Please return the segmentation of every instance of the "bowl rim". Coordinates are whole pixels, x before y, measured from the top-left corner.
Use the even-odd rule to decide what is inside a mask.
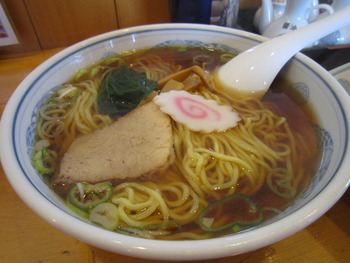
[[[163,260],[199,260],[230,256],[254,250],[281,240],[291,235],[312,223],[321,216],[336,203],[348,187],[350,178],[349,166],[343,161],[338,170],[338,175],[329,182],[321,193],[317,194],[317,200],[313,199],[292,214],[273,223],[274,226],[282,230],[277,233],[268,225],[247,232],[205,240],[173,241],[147,240],[108,231],[88,223],[82,223],[81,219],[76,218],[54,205],[40,193],[36,189],[28,179],[24,180],[20,177],[26,177],[18,166],[12,142],[12,134],[11,129],[12,120],[22,96],[33,81],[38,78],[45,69],[53,65],[58,61],[72,53],[96,43],[111,38],[125,34],[133,34],[142,31],[148,31],[174,29],[211,30],[237,35],[261,42],[267,40],[265,37],[241,30],[211,25],[189,24],[180,23],[176,24],[165,23],[132,27],[109,32],[89,38],[64,49],[42,63],[27,76],[19,85],[9,100],[4,110],[0,124],[0,157],[5,174],[12,187],[25,203],[40,216],[55,227],[87,243],[109,251],[135,257]],[[317,73],[322,75],[327,83],[330,83],[345,112],[350,112],[350,100],[347,93],[330,73],[305,55],[299,53],[294,57],[308,64]],[[346,146],[350,146],[348,138],[350,137],[349,129],[347,129],[347,135]],[[350,153],[347,149],[343,158],[350,159]],[[344,117],[350,124],[350,113]],[[319,208],[321,202],[323,207]]]

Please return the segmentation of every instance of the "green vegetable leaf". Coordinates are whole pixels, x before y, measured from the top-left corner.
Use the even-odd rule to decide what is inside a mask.
[[[151,92],[157,89],[158,85],[157,81],[147,79],[146,74],[137,72],[125,66],[120,66],[119,68],[111,70],[106,76],[101,85],[97,95],[97,102],[99,110],[102,114],[106,114],[113,118],[123,116],[138,106],[142,100],[146,99]]]

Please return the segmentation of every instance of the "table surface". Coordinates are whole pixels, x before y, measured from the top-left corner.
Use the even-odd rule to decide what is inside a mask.
[[[9,184],[3,170],[0,165],[0,202],[1,206],[0,219],[0,261],[15,263],[29,262],[44,263],[63,262],[67,263],[72,262],[96,263],[101,262],[126,262],[130,263],[145,262],[154,262],[154,260],[145,260],[112,253],[86,244],[56,229],[31,211],[16,194]],[[236,256],[214,260],[200,261],[201,262],[242,262],[246,263],[255,262],[328,262],[350,262],[350,256],[350,191],[348,190],[340,200],[324,215],[305,229],[281,241],[258,250]],[[10,96],[20,82],[39,64],[60,50],[55,49],[10,56],[0,56],[0,113],[1,115]]]

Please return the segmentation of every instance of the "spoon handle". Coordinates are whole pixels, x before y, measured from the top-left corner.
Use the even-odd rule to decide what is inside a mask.
[[[252,95],[259,98],[263,96],[280,70],[288,61],[292,57],[303,48],[325,36],[350,23],[350,4],[339,11],[324,18],[296,30],[269,40],[250,49],[238,55],[221,67],[217,72],[216,81],[222,88],[228,91],[235,96],[241,96]]]

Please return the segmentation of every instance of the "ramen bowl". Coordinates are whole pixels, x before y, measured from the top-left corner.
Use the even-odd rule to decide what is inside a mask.
[[[240,254],[263,247],[283,239],[306,227],[317,219],[333,206],[346,190],[350,176],[349,132],[350,112],[350,100],[348,95],[337,81],[322,67],[304,55],[298,53],[281,71],[291,82],[292,87],[302,93],[303,101],[312,108],[318,120],[317,132],[322,153],[320,163],[308,187],[295,202],[277,216],[249,230],[210,239],[173,241],[153,240],[130,236],[106,230],[82,219],[67,208],[65,203],[45,182],[32,165],[31,156],[33,149],[35,129],[38,108],[52,90],[69,79],[73,73],[96,62],[109,55],[127,50],[164,45],[204,45],[208,47],[227,47],[237,52],[243,51],[267,39],[260,36],[235,29],[206,25],[184,24],[158,24],[129,28],[103,34],[83,41],[65,49],[44,62],[25,78],[12,95],[4,111],[1,122],[0,138],[1,148],[1,161],[9,182],[17,193],[30,208],[53,226],[88,244],[116,253],[143,258],[165,260],[199,260],[225,257]]]

